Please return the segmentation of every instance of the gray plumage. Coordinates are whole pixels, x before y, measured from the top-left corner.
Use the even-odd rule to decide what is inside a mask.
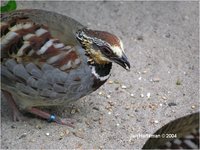
[[[79,23],[72,19],[68,17],[51,12],[40,10],[20,10],[12,13],[5,14],[1,17],[1,21],[5,22],[10,20],[16,17],[27,17],[37,24],[47,25],[53,37],[58,37],[66,46],[69,45],[73,47],[82,63],[77,67],[71,70],[67,71],[62,71],[54,66],[44,63],[39,66],[33,62],[21,61],[23,62],[17,62],[17,60],[4,54],[5,61],[3,61],[1,66],[2,85],[2,89],[9,91],[13,96],[21,108],[25,109],[35,106],[61,105],[64,103],[68,103],[69,101],[76,100],[92,92],[93,76],[91,70],[87,64],[87,59],[83,50],[78,42],[75,37],[76,31],[84,27]],[[75,78],[80,78],[80,81],[75,81]],[[5,53],[3,50],[1,53]],[[58,22],[63,22],[59,24]]]

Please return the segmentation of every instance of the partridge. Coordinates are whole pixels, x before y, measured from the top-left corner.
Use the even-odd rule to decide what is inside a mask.
[[[198,112],[180,118],[170,122],[154,133],[155,137],[154,139],[153,137],[148,140],[143,147],[143,149],[199,149],[199,131],[200,133],[199,124],[199,112]],[[157,139],[156,137],[157,135]]]
[[[115,62],[127,70],[130,70],[130,65],[125,54],[121,40],[116,36],[108,32],[89,29],[73,19],[69,17],[53,12],[43,10],[31,9],[24,10],[19,10],[7,13],[1,14],[1,80],[2,92],[9,103],[13,111],[13,116],[14,120],[20,120],[20,110],[34,114],[41,117],[41,118],[61,124],[70,124],[65,120],[52,114],[47,113],[39,109],[39,107],[56,106],[68,104],[69,102],[77,100],[84,96],[85,96],[96,90],[107,81],[110,76],[110,72],[112,67],[112,62]]]

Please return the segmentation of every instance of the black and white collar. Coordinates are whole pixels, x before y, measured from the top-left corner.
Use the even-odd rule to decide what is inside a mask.
[[[102,65],[98,64],[90,64],[91,70],[92,70],[92,74],[98,79],[101,81],[106,81],[110,76],[110,72],[112,67],[112,63],[110,63]]]

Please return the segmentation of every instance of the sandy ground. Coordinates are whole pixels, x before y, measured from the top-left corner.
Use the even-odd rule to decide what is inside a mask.
[[[29,115],[26,121],[22,122],[13,122],[11,116],[11,111],[8,107],[6,102],[2,99],[1,116],[1,147],[4,149],[25,149],[30,148],[47,149],[54,148],[58,149],[75,148],[101,148],[140,149],[147,139],[143,138],[137,139],[133,137],[138,134],[151,134],[169,121],[199,110],[198,101],[199,97],[198,92],[199,62],[198,27],[199,7],[198,2],[109,2],[103,1],[101,2],[18,2],[18,8],[38,8],[53,11],[67,15],[90,27],[90,28],[108,31],[117,35],[123,40],[125,49],[130,61],[132,67],[130,72],[125,71],[119,65],[114,65],[110,79],[108,82],[95,92],[74,103],[70,107],[54,109],[51,111],[63,117],[69,117],[77,120],[75,129],[65,126],[58,125],[54,123],[49,123]]]

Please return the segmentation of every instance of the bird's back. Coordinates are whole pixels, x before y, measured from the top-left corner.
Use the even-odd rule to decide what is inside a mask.
[[[75,37],[76,32],[80,29],[85,28],[81,24],[70,18],[56,13],[40,10],[19,10],[14,12],[3,14],[1,16],[1,67],[2,89],[10,92],[22,109],[23,108],[37,106],[60,105],[66,102],[78,99],[92,92],[93,78],[90,67],[87,64],[87,58],[84,51],[78,43]]]

